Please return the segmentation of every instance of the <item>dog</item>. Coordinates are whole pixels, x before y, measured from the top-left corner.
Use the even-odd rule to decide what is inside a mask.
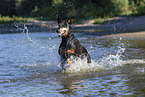
[[[74,35],[72,32],[71,26],[72,22],[73,24],[74,18],[66,19],[64,20],[58,15],[57,19],[58,27],[56,31],[57,32],[59,37],[62,37],[62,40],[58,50],[58,52],[61,57],[61,63],[62,69],[64,65],[67,61],[67,64],[72,64],[73,62],[73,60],[71,59],[78,58],[78,57],[81,58],[87,57],[87,63],[91,63],[91,58],[89,54],[85,48],[85,47],[82,46],[79,41]]]

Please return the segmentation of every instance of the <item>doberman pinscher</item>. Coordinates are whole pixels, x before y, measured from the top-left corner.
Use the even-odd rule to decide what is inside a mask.
[[[55,31],[58,33],[59,37],[62,37],[62,41],[59,47],[59,48],[58,52],[61,57],[61,64],[63,69],[63,67],[65,62],[67,62],[67,64],[72,64],[73,61],[70,59],[74,58],[73,59],[78,57],[82,58],[87,57],[87,63],[91,63],[91,58],[86,49],[81,45],[79,41],[74,35],[72,32],[71,25],[73,22],[74,18],[73,18],[62,20],[60,16],[58,15],[57,19],[58,25],[58,29]]]

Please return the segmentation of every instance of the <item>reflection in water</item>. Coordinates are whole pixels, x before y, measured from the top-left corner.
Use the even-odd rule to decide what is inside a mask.
[[[80,75],[81,76],[76,77],[78,76],[73,77],[59,78],[58,80],[61,85],[63,85],[63,88],[59,89],[56,89],[60,92],[59,93],[67,95],[67,96],[74,95],[74,96],[77,95],[76,90],[77,92],[79,88],[83,88],[85,86],[81,85],[78,85],[83,82],[84,82],[84,80],[82,76]]]
[[[129,86],[130,90],[131,88],[133,92],[134,91],[133,95],[136,96],[138,95],[143,96],[145,95],[144,93],[145,89],[145,64],[131,64],[133,65],[127,64],[129,65],[124,65],[120,70],[120,72],[124,74],[125,76],[124,77],[129,80],[125,82],[126,86]]]

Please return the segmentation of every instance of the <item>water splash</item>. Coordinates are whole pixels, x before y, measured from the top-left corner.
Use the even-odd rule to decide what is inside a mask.
[[[24,24],[23,28],[20,28],[18,25],[14,25],[16,26],[18,30],[22,31],[22,33],[26,33],[28,40],[29,40],[33,43],[37,45],[39,47],[44,48],[48,48],[48,46],[43,46],[37,42],[33,40],[32,39],[29,35],[29,31],[26,25]],[[50,36],[49,39],[50,40],[51,40]]]
[[[120,42],[122,40],[121,37],[119,43],[121,44],[118,46],[117,45],[118,50],[116,54],[111,54],[105,57],[104,57],[97,61],[94,60],[93,59],[91,64],[87,64],[87,58],[81,59],[79,58],[74,60],[74,63],[70,65],[66,65],[66,71],[64,72],[69,73],[81,73],[92,72],[96,72],[102,70],[108,70],[118,66],[122,66],[122,64],[124,61],[122,59],[122,52],[123,54],[125,50],[124,45],[125,44],[121,43]]]
[[[145,64],[145,59],[132,59],[130,60],[126,60],[122,61],[122,65],[123,63],[124,65],[127,64]]]
[[[121,66],[123,62],[122,58],[122,54],[123,54],[125,50],[124,45],[125,44],[121,43],[120,42],[122,39],[121,37],[119,42],[120,44],[121,45],[117,46],[117,48],[118,50],[116,54],[110,54],[109,56],[105,57],[104,57],[99,61],[99,65],[102,65],[108,69],[110,69],[117,66]]]

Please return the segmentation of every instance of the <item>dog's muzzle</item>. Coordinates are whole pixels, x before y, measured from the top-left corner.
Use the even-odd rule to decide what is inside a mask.
[[[69,28],[59,28],[55,31],[57,32],[59,37],[64,35],[68,29]]]

